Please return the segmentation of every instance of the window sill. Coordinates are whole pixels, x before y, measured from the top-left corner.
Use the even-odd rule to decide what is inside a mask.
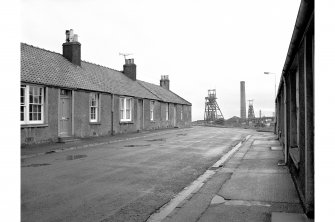
[[[101,122],[89,122],[90,125],[101,125]]]
[[[119,123],[120,125],[125,124],[134,124],[134,122],[132,121],[120,121]]]
[[[48,127],[48,124],[44,124],[38,123],[40,124],[21,124],[21,128],[33,128],[44,127]]]

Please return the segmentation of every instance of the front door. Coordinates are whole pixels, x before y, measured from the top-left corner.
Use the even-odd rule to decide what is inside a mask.
[[[71,91],[67,90],[61,90],[60,99],[60,108],[59,123],[60,133],[59,131],[60,136],[70,136],[72,133],[72,122],[71,115],[72,111],[71,107]]]
[[[143,130],[143,101],[142,99],[138,99],[137,113],[138,127],[139,130]]]

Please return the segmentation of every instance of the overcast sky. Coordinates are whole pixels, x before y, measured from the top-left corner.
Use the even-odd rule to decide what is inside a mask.
[[[124,59],[119,53],[132,53],[137,67],[137,78],[158,85],[161,75],[169,75],[171,90],[192,103],[192,120],[204,119],[205,99],[208,89],[216,89],[219,107],[226,119],[235,116],[240,116],[240,81],[245,81],[247,100],[253,99],[255,113],[258,117],[260,108],[263,114],[272,116],[274,109],[275,75],[263,75],[264,71],[277,73],[277,88],[286,56],[301,0],[209,0],[205,1],[187,0],[171,0],[167,1],[149,0],[105,0],[23,0],[21,4],[21,37],[19,41],[62,54],[62,44],[65,40],[65,30],[73,29],[81,44],[82,59],[118,70],[122,70]]]

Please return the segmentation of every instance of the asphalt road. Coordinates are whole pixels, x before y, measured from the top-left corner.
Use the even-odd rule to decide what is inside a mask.
[[[217,160],[242,139],[253,132],[249,130],[207,127],[195,127],[186,129],[168,130],[143,138],[58,153],[24,159],[21,164],[21,215],[22,221],[81,221],[144,221],[156,210],[166,203],[214,164]]]

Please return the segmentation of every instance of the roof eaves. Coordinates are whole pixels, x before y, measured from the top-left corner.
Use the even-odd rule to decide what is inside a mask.
[[[310,22],[313,17],[314,19],[314,0],[303,0],[300,4],[299,9],[294,27],[292,34],[291,40],[288,49],[287,56],[286,56],[278,87],[276,98],[279,96],[281,87],[282,87],[283,83],[283,79],[287,72],[290,68],[293,61],[295,57],[294,55],[295,55],[298,49],[301,44],[301,41],[303,37],[307,27]]]
[[[170,92],[182,100],[185,101],[186,104],[192,106],[192,104],[183,98],[181,97],[177,94],[172,91],[169,90],[169,92]]]

